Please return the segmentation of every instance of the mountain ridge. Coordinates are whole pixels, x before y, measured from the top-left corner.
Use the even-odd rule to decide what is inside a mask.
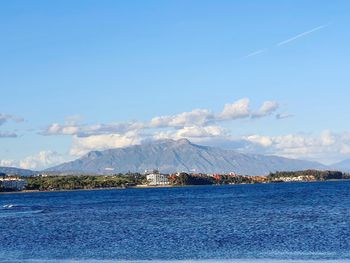
[[[327,166],[314,162],[287,158],[276,156],[271,156],[255,154],[246,154],[231,150],[223,149],[216,147],[198,145],[193,143],[186,139],[174,140],[165,139],[122,148],[110,149],[102,151],[91,151],[79,159],[52,167],[45,170],[46,172],[109,174],[113,173],[142,172],[146,170],[157,169],[164,173],[170,173],[183,171],[187,172],[206,173],[224,173],[233,172],[241,174],[256,175],[262,175],[277,171],[288,170],[293,171],[307,169],[327,169]]]
[[[0,168],[0,173],[3,173],[9,175],[29,176],[35,175],[37,172],[32,170],[19,168],[15,167],[11,167],[3,166],[1,167]]]
[[[336,169],[339,169],[345,172],[350,172],[350,158],[343,160],[339,162],[333,164],[330,166]]]

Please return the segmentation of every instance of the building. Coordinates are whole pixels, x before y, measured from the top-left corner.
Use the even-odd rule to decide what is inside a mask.
[[[3,190],[18,191],[24,190],[27,185],[27,181],[26,180],[14,177],[6,177],[4,178],[0,178],[0,188],[5,189]]]
[[[169,184],[169,180],[167,176],[165,175],[163,175],[158,172],[153,172],[151,173],[146,175],[147,180],[149,185],[167,185]]]

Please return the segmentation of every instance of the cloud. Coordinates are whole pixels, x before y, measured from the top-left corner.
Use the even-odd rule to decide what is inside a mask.
[[[275,118],[276,116],[276,119],[282,120],[280,119],[285,119],[290,118],[294,116],[293,114],[283,113],[278,113],[280,114],[276,114]]]
[[[14,167],[18,166],[18,162],[17,162],[14,160],[0,160],[0,166],[5,167]]]
[[[318,134],[289,134],[274,136],[255,134],[240,136],[233,136],[228,130],[224,130],[219,127],[213,127],[209,129],[198,127],[187,127],[177,131],[164,131],[154,134],[153,139],[176,139],[186,138],[195,143],[212,146],[216,146],[228,149],[232,149],[244,153],[282,156],[287,158],[298,159],[302,159],[321,162],[325,164],[331,164],[350,157],[350,132],[336,133],[326,130]]]
[[[253,135],[251,135],[244,138],[245,139],[250,142],[256,144],[258,144],[264,147],[268,147],[272,145],[273,142],[272,142],[271,138],[270,138],[267,136]]]
[[[114,148],[118,148],[133,145],[140,144],[142,140],[141,136],[136,132],[129,132],[123,135],[119,134],[112,134],[94,135],[86,137],[82,137],[74,136],[70,153],[73,156],[81,156],[93,150],[104,150]]]
[[[4,125],[7,122],[12,121],[17,123],[25,121],[24,120],[24,119],[20,117],[8,114],[0,113],[0,126]],[[0,138],[15,138],[19,136],[14,132],[8,132],[0,131]]]
[[[15,138],[19,136],[15,133],[13,132],[1,132],[0,130],[0,138]]]
[[[0,126],[9,121],[13,121],[17,123],[22,122],[25,120],[21,117],[16,116],[8,114],[0,113]]]
[[[34,169],[32,170],[41,169],[48,168],[48,167],[59,164],[67,160],[64,156],[54,151],[40,151],[39,153],[25,158],[19,162],[19,166],[20,168],[29,169]]]
[[[269,115],[273,112],[279,108],[278,103],[273,101],[265,101],[262,105],[259,110],[253,112],[250,108],[250,101],[248,98],[244,98],[231,103],[225,104],[222,112],[215,113],[207,109],[196,109],[189,112],[184,112],[176,115],[170,116],[164,116],[154,117],[150,122],[143,125],[143,128],[165,128],[169,127],[180,128],[192,126],[204,126],[224,121],[230,121],[239,119],[250,118],[264,117]]]
[[[246,118],[250,116],[251,115],[251,111],[249,108],[250,100],[247,98],[243,98],[231,104],[226,104],[223,110],[220,115],[219,113],[219,118],[223,120],[233,120],[241,118]]]
[[[122,123],[98,124],[89,125],[80,123],[74,119],[74,121],[66,121],[64,124],[54,123],[50,125],[44,130],[39,133],[46,136],[61,135],[72,136],[72,142],[70,154],[75,157],[80,156],[92,150],[102,150],[123,147],[131,145],[139,144],[144,141],[155,139],[177,139],[186,138],[196,142],[208,141],[209,139],[220,138],[225,138],[229,136],[229,131],[219,126],[223,123],[241,119],[262,118],[270,115],[278,109],[278,103],[273,101],[266,101],[256,110],[250,109],[250,99],[244,98],[231,103],[225,104],[222,111],[218,112],[214,112],[208,109],[198,109],[173,115],[157,116],[146,122],[139,122],[135,121]]]
[[[172,127],[182,127],[190,125],[204,125],[215,119],[215,114],[210,111],[206,109],[196,109],[190,112],[184,112],[177,115],[171,116],[162,116],[153,118],[147,126],[152,127],[150,128]]]
[[[326,130],[317,135],[307,134],[291,134],[276,136],[266,136],[257,134],[241,137],[249,144],[245,144],[245,150],[249,150],[251,152],[257,152],[263,154],[270,154],[293,158],[315,160],[328,164],[350,157],[350,132],[335,133],[328,130]]]
[[[322,29],[328,26],[328,24],[323,24],[325,25],[321,25],[312,29],[299,34],[287,39],[282,41],[276,44],[278,45],[275,46],[282,46],[287,44],[298,39],[308,35],[312,33]]]
[[[217,137],[226,134],[226,130],[218,126],[210,126],[202,127],[196,126],[193,126],[189,127],[185,127],[176,132],[176,138],[180,139],[181,138],[198,138]]]
[[[250,100],[247,98],[243,98],[232,103],[226,104],[221,112],[215,113],[207,109],[195,109],[191,111],[181,113],[174,115],[158,116],[153,118],[147,122],[138,122],[136,121],[124,123],[96,124],[92,125],[87,125],[74,122],[67,122],[63,124],[54,123],[50,125],[44,130],[39,133],[42,135],[70,135],[80,137],[87,137],[91,136],[117,134],[122,135],[132,131],[142,131],[167,128],[182,129],[185,127],[199,127],[212,126],[213,124],[225,121],[230,121],[239,119],[263,117],[267,116],[278,109],[278,103],[273,101],[265,101],[257,111],[250,110]]]
[[[277,102],[273,101],[265,101],[258,111],[253,113],[252,116],[254,118],[259,118],[264,117],[270,115],[278,109],[279,105]]]
[[[86,137],[94,135],[99,135],[117,133],[125,133],[129,131],[143,128],[143,124],[134,122],[128,123],[118,123],[104,124],[84,125],[76,123],[68,123],[62,124],[54,123],[48,126],[45,130],[40,132],[39,134],[48,136],[51,135],[75,135],[79,137]]]
[[[65,156],[54,151],[47,151],[43,150],[36,154],[28,156],[19,161],[15,160],[0,160],[0,166],[18,167],[21,168],[26,169],[39,170],[47,168],[51,166],[53,166],[69,160]]]
[[[150,138],[157,140],[162,139],[172,139],[176,140],[185,138],[195,142],[199,142],[204,141],[209,138],[214,138],[223,137],[229,134],[229,131],[218,126],[210,125],[212,126],[189,126],[173,131],[160,131],[155,133],[150,136]]]
[[[78,133],[79,131],[79,130],[78,126],[74,125],[67,124],[61,125],[57,123],[52,123],[43,133],[43,135],[59,135],[57,134],[66,135],[73,135]]]

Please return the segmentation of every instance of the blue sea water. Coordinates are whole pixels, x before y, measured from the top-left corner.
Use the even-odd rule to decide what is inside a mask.
[[[331,262],[350,261],[350,181],[337,182],[243,185],[113,190],[4,194],[0,194],[0,262],[114,262],[118,261],[145,262],[177,261],[186,262],[211,261],[234,262],[277,262],[326,261]]]

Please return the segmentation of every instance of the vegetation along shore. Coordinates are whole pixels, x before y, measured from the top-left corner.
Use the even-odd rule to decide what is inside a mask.
[[[333,180],[343,180],[350,179],[350,174],[337,171],[328,171],[306,170],[292,172],[288,171],[271,173],[266,176],[254,176],[231,174],[193,174],[189,173],[161,174],[155,171],[151,174],[129,173],[125,174],[105,175],[39,175],[27,177],[22,177],[4,174],[0,176],[0,192],[27,191],[49,191],[72,190],[112,189],[118,188],[123,189],[133,187],[152,187],[202,185],[250,184],[267,183],[304,182],[326,181]]]

